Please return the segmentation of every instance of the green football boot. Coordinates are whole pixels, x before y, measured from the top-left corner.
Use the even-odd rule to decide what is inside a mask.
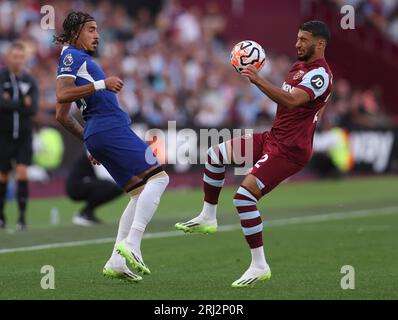
[[[194,233],[209,234],[213,234],[217,232],[217,222],[216,220],[212,221],[208,221],[204,220],[199,217],[196,217],[186,222],[180,223],[180,222],[175,224],[175,228],[186,233]]]
[[[142,277],[131,272],[125,264],[123,267],[114,267],[108,262],[107,262],[103,269],[102,274],[106,277],[114,279],[118,279],[130,282],[138,282],[142,281]]]
[[[254,287],[257,283],[261,282],[265,282],[271,278],[271,271],[269,268],[267,271],[255,269],[253,268],[249,268],[239,279],[232,283],[232,287],[237,288],[250,288]]]
[[[149,269],[145,264],[140,256],[134,252],[132,248],[127,245],[123,239],[116,247],[117,252],[120,254],[129,261],[129,263],[144,274],[149,274],[151,273]]]

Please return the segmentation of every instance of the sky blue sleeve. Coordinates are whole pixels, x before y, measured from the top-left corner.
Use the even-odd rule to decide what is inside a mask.
[[[315,99],[323,94],[328,88],[330,79],[328,74],[324,68],[320,67],[321,68],[314,69],[305,74],[300,83],[295,87],[305,90],[311,96],[311,100]]]

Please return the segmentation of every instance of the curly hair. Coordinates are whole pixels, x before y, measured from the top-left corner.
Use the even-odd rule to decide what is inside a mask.
[[[59,44],[70,43],[73,39],[77,39],[83,27],[84,23],[91,21],[95,21],[95,19],[88,13],[72,11],[67,16],[63,23],[63,31],[60,35],[55,35],[53,39],[54,42]]]

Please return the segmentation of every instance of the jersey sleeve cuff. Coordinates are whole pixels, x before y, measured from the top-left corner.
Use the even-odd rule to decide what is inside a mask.
[[[299,85],[296,86],[296,88],[301,89],[308,93],[310,97],[311,100],[314,100],[315,96],[314,92],[312,90],[305,86],[299,84]]]
[[[76,79],[76,76],[71,74],[61,74],[57,76],[57,79],[63,77],[74,77],[72,78]]]

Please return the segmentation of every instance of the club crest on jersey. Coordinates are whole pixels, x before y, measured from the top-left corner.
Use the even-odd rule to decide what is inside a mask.
[[[305,73],[303,70],[299,70],[293,77],[293,80],[297,80],[301,78]]]
[[[73,58],[70,52],[69,54],[67,54],[64,58],[63,63],[65,66],[69,66],[73,64],[74,60],[73,62]]]

